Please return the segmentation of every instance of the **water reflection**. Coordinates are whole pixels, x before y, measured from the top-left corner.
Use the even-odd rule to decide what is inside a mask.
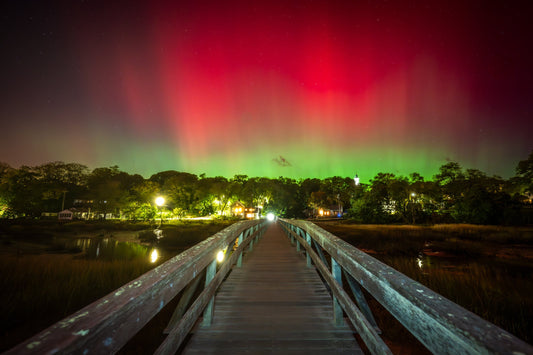
[[[434,268],[436,266],[434,260],[429,256],[422,252],[421,251],[415,259],[415,263],[417,268],[420,273],[426,275],[428,271],[430,268]]]
[[[79,238],[77,239],[65,241],[65,248],[71,250],[77,250],[83,253],[85,257],[89,259],[112,260],[131,260],[137,258],[143,258],[152,263],[160,261],[162,256],[161,251],[153,247],[131,242],[120,242],[111,238]]]
[[[153,264],[154,263],[158,260],[159,256],[159,254],[157,250],[158,249],[153,249],[151,253],[150,254],[150,260]]]
[[[419,256],[416,260],[418,266],[421,270],[423,267],[423,261],[421,257]]]

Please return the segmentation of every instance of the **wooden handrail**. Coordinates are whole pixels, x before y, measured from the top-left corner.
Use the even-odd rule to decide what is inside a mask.
[[[314,224],[307,221],[282,219],[281,222],[285,229],[295,234],[308,236],[322,248],[349,274],[431,351],[436,354],[533,354],[533,347],[506,331],[474,314],[374,258]],[[337,290],[339,285],[335,285],[331,277],[325,277],[335,297],[342,299],[343,297]],[[315,254],[308,241],[301,237],[299,241],[311,255]],[[376,349],[372,353],[381,353],[379,344],[367,343],[369,349]],[[350,316],[350,304],[342,303],[343,310]],[[362,335],[371,330],[364,329]],[[360,324],[353,324],[358,328]]]
[[[204,270],[208,269],[205,288],[181,318],[168,327],[169,334],[156,352],[160,354],[174,353],[204,309],[204,321],[210,319],[210,304],[219,285],[234,264],[239,265],[242,253],[265,229],[266,221],[243,221],[234,224],[59,322],[6,352],[6,354],[105,353],[115,353],[123,346],[171,300]],[[533,354],[533,347],[493,324],[488,322],[368,255],[312,223],[304,221],[279,219],[289,235],[297,241],[297,245],[305,248],[309,265],[314,264],[327,282],[335,300],[348,316],[372,353],[386,354],[391,352],[380,338],[376,325],[361,304],[359,309],[345,292],[342,283],[341,270],[346,273],[352,290],[359,289],[354,280],[364,288],[432,352],[438,354]],[[239,245],[216,272],[214,260],[218,251],[232,246],[237,239]],[[331,272],[322,249],[330,256]]]
[[[134,280],[53,325],[9,350],[4,354],[53,354],[57,353],[104,354],[115,353],[123,346],[193,279],[215,260],[217,252],[233,244],[238,237],[241,244],[225,264],[236,261],[251,238],[262,232],[267,224],[264,220],[238,222],[217,233]],[[205,286],[211,292],[204,297],[212,297],[216,289],[209,285]],[[222,268],[227,272],[231,265]],[[194,322],[200,313],[196,311],[195,316]],[[200,306],[200,312],[204,307]]]

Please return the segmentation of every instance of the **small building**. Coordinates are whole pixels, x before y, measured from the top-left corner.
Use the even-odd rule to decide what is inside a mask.
[[[246,207],[244,211],[244,215],[246,219],[254,219],[259,218],[260,212],[261,211],[257,208],[251,207]]]
[[[260,218],[261,214],[261,210],[260,208],[250,207],[246,207],[241,201],[237,201],[232,205],[231,210],[232,216],[242,218],[251,219],[255,219]]]
[[[321,208],[319,208],[314,211],[314,217],[317,218],[338,218],[343,217],[344,213],[343,207],[339,205],[330,205],[332,206]]]
[[[231,213],[233,217],[235,217],[244,218],[245,214],[245,206],[242,202],[238,201],[237,201],[235,202],[234,202],[231,208]]]
[[[58,213],[58,220],[72,220],[73,218],[74,213],[71,210],[67,209]]]

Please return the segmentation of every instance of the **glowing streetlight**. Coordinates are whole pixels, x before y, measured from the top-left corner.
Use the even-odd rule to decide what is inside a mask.
[[[414,204],[416,200],[415,201],[416,193],[412,191],[410,195],[412,200],[410,204],[411,204],[412,218],[412,223],[414,226],[415,222],[415,208]]]
[[[162,196],[158,196],[155,200],[155,202],[158,207],[160,211],[160,222],[158,228],[160,228],[162,224],[162,206],[164,205],[165,201],[165,200]]]
[[[161,196],[158,196],[155,200],[156,205],[160,207],[165,203],[165,199]]]
[[[267,220],[270,221],[274,221],[275,219],[275,215],[272,213],[268,213],[266,216]]]

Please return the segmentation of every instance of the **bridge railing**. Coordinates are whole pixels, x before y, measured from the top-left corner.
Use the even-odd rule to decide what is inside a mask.
[[[474,314],[356,248],[314,224],[308,221],[280,219],[280,222],[291,239],[295,242],[298,249],[304,248],[309,266],[313,264],[319,271],[331,290],[333,297],[335,323],[340,323],[344,311],[371,352],[375,354],[386,354],[391,352],[378,335],[379,331],[360,289],[359,285],[365,289],[407,329],[432,352],[436,354],[533,354],[533,347],[504,330]],[[343,273],[353,293],[355,304],[342,286],[342,277]]]
[[[160,354],[175,353],[202,313],[204,324],[210,324],[213,313],[213,299],[216,291],[226,275],[234,264],[241,265],[244,248],[251,248],[253,244],[263,233],[266,227],[265,220],[237,222],[171,259],[154,269],[87,306],[6,352],[6,354],[53,354],[57,353],[80,354],[111,354],[117,352],[122,347],[175,297],[181,292],[181,298],[174,314],[166,330],[167,336],[156,352]],[[205,278],[204,290],[193,301],[192,297],[199,282]],[[217,266],[217,255],[221,250],[226,252],[226,259]]]

